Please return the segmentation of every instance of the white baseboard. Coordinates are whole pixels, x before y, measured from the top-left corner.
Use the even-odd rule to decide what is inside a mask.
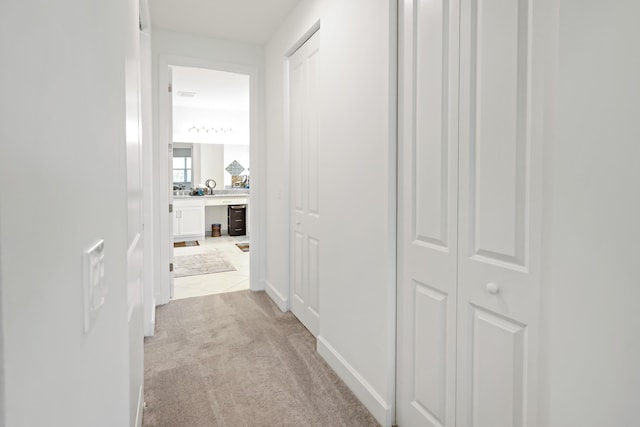
[[[325,360],[336,373],[347,385],[356,396],[372,414],[383,427],[388,427],[392,425],[393,413],[392,405],[386,402],[362,376],[321,336],[317,336],[317,351]]]
[[[289,300],[280,293],[269,281],[265,279],[264,281],[265,285],[265,291],[271,298],[281,311],[285,312],[289,311]]]

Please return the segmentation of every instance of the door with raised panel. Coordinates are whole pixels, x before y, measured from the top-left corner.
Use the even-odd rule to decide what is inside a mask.
[[[290,292],[291,310],[315,337],[319,332],[320,309],[319,304],[320,209],[319,202],[319,180],[318,147],[319,141],[317,104],[318,100],[319,32],[315,32],[289,59],[290,96],[291,188],[291,229]]]
[[[544,62],[536,59],[545,36],[544,15],[547,2],[528,0],[461,0],[460,113],[458,315],[458,375],[457,426],[490,427],[537,427],[538,334],[540,236],[541,146],[543,79]]]
[[[401,63],[399,116],[400,142],[399,158],[398,299],[397,424],[401,426],[455,426],[456,350],[457,225],[458,147],[457,99],[458,95],[458,53],[459,15],[458,0],[438,2],[405,1],[401,10],[400,59]]]
[[[204,235],[204,208],[201,204],[200,206],[185,206],[180,208],[180,235],[191,235],[193,236]]]
[[[408,0],[402,3],[400,29],[398,293],[397,418],[398,426],[516,427],[537,426],[538,331],[541,188],[541,138],[543,134],[545,62],[537,59],[545,45],[545,17],[551,2],[526,0]]]

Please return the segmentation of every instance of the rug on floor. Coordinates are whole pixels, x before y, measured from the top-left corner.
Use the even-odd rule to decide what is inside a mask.
[[[250,244],[248,243],[236,243],[235,245],[241,250],[244,252],[249,252],[250,248]]]
[[[190,276],[217,273],[237,270],[232,263],[228,261],[222,252],[216,249],[196,254],[174,256],[174,278]]]
[[[182,242],[174,242],[174,248],[182,247],[199,246],[199,242],[197,241],[184,241]]]
[[[316,351],[316,340],[291,313],[280,311],[264,292],[240,291],[229,293],[177,300],[157,308],[155,336],[144,339],[144,376],[145,406],[142,425],[146,427],[233,427],[237,426],[258,427],[274,426],[283,427],[367,427],[380,425]]]

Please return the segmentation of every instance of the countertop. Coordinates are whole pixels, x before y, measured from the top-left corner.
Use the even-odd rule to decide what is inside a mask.
[[[201,199],[214,198],[237,197],[246,197],[250,195],[249,189],[239,189],[237,190],[221,190],[215,191],[214,189],[214,194],[212,195],[195,196],[189,195],[174,195],[173,198],[176,199]]]

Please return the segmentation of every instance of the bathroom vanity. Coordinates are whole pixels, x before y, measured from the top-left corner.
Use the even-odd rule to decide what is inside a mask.
[[[227,229],[223,228],[227,225],[227,212],[228,206],[246,205],[248,209],[249,199],[249,192],[235,193],[218,194],[203,196],[174,196],[173,211],[173,232],[174,242],[204,239],[210,229],[210,223],[219,223],[223,225],[222,233],[226,235]],[[248,220],[245,225],[247,235],[249,231]]]

